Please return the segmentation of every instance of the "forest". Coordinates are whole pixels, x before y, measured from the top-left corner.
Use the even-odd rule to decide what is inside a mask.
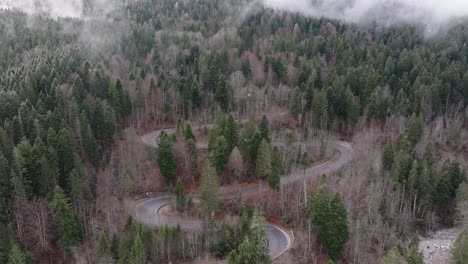
[[[427,36],[423,25],[406,23],[386,26],[377,23],[361,24],[269,8],[254,0],[160,0],[118,1],[108,13],[93,7],[93,0],[86,0],[82,17],[52,17],[44,13],[29,13],[16,9],[0,9],[0,234],[0,263],[17,264],[46,263],[227,263],[231,264],[308,263],[468,263],[468,184],[466,174],[468,159],[468,22],[464,20],[435,36]],[[436,246],[439,232],[448,233],[449,250]]]

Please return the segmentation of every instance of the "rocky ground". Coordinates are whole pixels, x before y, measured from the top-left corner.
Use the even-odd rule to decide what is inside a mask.
[[[440,230],[436,232],[432,235],[428,237],[422,238],[420,244],[420,249],[423,253],[424,257],[424,263],[429,264],[439,264],[450,263],[451,257],[452,256],[451,251],[454,242],[460,233],[462,229],[461,227],[454,227],[456,228],[444,229]]]
[[[419,247],[423,254],[425,264],[440,264],[451,263],[452,253],[451,253],[453,244],[463,229],[468,227],[468,202],[466,201],[460,206],[459,210],[460,214],[458,223],[456,227],[438,230],[433,233],[421,238]]]

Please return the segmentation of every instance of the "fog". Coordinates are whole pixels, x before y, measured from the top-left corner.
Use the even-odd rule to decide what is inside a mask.
[[[7,9],[17,9],[30,14],[40,14],[52,17],[52,18],[63,17],[70,17],[81,18],[96,14],[100,16],[109,14],[116,8],[118,4],[122,2],[121,0],[0,0],[0,8]]]
[[[401,23],[416,23],[424,25],[428,33],[436,32],[450,24],[456,23],[460,19],[464,18],[468,16],[468,0],[368,0],[261,0],[265,6],[285,10],[303,13],[303,14],[318,17],[322,16],[329,17],[349,22],[358,23],[376,22],[381,25],[386,26]]]

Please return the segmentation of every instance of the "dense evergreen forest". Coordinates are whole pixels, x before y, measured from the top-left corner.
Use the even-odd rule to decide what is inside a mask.
[[[436,36],[426,36],[424,26],[405,24],[383,27],[377,24],[361,25],[270,9],[250,0],[213,1],[209,0],[140,0],[121,3],[103,17],[91,11],[81,18],[51,18],[44,14],[27,14],[17,10],[0,10],[0,234],[0,263],[202,263],[208,259],[226,259],[231,263],[421,263],[424,257],[418,248],[419,234],[459,225],[466,208],[468,186],[465,173],[468,149],[468,22],[456,25]],[[199,216],[211,223],[201,232],[186,232],[179,226],[154,229],[134,220],[134,197],[149,191],[170,192],[178,214]],[[324,142],[340,139],[351,142],[354,149],[354,161],[338,172],[286,187],[281,185],[281,175],[306,173],[306,169],[337,156]],[[278,222],[294,234],[296,242],[284,256],[273,260],[268,254],[266,221]],[[220,193],[243,183],[255,185],[262,182],[267,190],[258,197],[220,198]],[[144,145],[140,139],[147,131],[176,126],[175,133],[161,133],[157,150]],[[466,263],[467,234],[465,230],[454,245],[454,263]],[[200,193],[200,209],[187,194]]]

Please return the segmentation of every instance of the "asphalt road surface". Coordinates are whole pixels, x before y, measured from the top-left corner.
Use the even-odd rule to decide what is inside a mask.
[[[199,219],[189,219],[178,216],[167,216],[160,213],[161,209],[171,204],[169,197],[165,194],[161,194],[156,197],[143,200],[137,203],[135,215],[137,220],[141,223],[156,228],[162,226],[172,226],[180,225],[183,230],[196,231],[203,229],[204,222]],[[351,145],[345,142],[337,141],[330,141],[327,146],[338,150],[338,155],[333,159],[319,165],[309,168],[304,171],[294,172],[281,178],[281,185],[284,186],[299,181],[303,181],[304,177],[309,178],[317,177],[319,175],[331,173],[340,169],[345,165],[353,160],[353,150]],[[267,230],[268,234],[270,254],[274,260],[283,254],[291,247],[293,238],[283,228],[268,222]],[[152,147],[157,147],[158,143],[158,138],[162,131],[169,133],[175,133],[175,128],[170,128],[152,132],[143,136],[142,139],[145,144]],[[258,192],[258,186],[251,186],[240,189],[243,194]],[[211,128],[213,125],[204,125],[206,126],[192,127],[196,130],[204,127]],[[207,144],[198,144],[198,148],[206,148]],[[195,202],[198,198],[197,195],[191,196]]]

